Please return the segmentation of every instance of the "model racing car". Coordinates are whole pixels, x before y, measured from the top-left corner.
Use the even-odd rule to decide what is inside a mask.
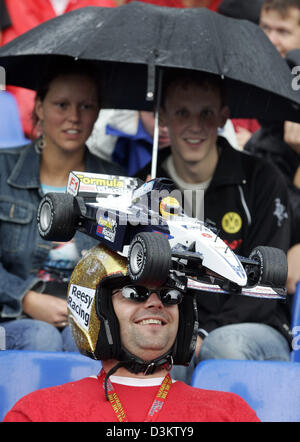
[[[287,262],[285,253],[280,249],[264,246],[257,246],[248,257],[239,256],[230,249],[213,228],[200,221],[185,214],[178,199],[174,182],[165,178],[158,178],[144,183],[136,178],[86,173],[74,171],[70,173],[66,193],[48,193],[43,197],[38,210],[38,226],[40,234],[44,239],[54,241],[70,241],[78,230],[98,240],[111,249],[128,257],[130,278],[137,283],[157,287],[163,285],[167,280],[180,288],[188,288],[203,292],[235,293],[242,295],[267,298],[285,299],[286,293]]]

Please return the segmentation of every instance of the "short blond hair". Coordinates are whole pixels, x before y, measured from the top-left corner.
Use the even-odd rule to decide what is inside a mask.
[[[284,18],[287,14],[289,9],[292,8],[296,8],[300,10],[300,0],[264,0],[262,4],[261,11],[265,11],[274,10],[278,12]],[[299,23],[300,25],[300,20]]]

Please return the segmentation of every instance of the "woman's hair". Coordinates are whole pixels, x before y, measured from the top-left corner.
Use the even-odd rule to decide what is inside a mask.
[[[51,84],[54,79],[61,75],[82,75],[88,77],[94,81],[98,89],[98,94],[97,99],[100,107],[101,99],[101,75],[99,68],[95,62],[82,60],[76,60],[72,58],[57,57],[45,64],[37,87],[35,99],[39,98],[42,102],[44,100],[49,90]],[[39,121],[34,107],[32,114],[33,132]]]

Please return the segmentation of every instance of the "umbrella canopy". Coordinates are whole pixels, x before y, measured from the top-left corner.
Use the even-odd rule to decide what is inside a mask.
[[[228,87],[228,99],[232,118],[260,118],[268,120],[283,120],[300,121],[300,98],[291,86],[291,73],[286,63],[260,28],[254,24],[247,21],[228,18],[204,8],[192,8],[184,9],[161,7],[141,2],[134,2],[115,8],[90,7],[79,9],[55,18],[42,24],[17,38],[0,49],[0,65],[6,69],[7,84],[35,89],[44,63],[56,55],[98,61],[103,76],[102,85],[103,107],[110,108],[148,110],[153,109],[154,87],[158,69],[165,67],[177,67],[205,71],[222,77]]]

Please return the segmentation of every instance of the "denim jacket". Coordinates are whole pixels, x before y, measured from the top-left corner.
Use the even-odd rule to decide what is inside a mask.
[[[38,231],[36,218],[38,205],[43,195],[41,190],[39,174],[40,166],[40,154],[35,150],[34,143],[18,148],[12,148],[0,151],[0,282],[0,319],[5,320],[18,317],[22,314],[22,300],[27,291],[33,288],[39,281],[36,276],[52,247],[52,242],[46,241],[41,238]],[[124,175],[122,168],[99,158],[90,153],[87,148],[85,157],[86,171],[88,172]],[[80,232],[76,232],[75,241],[79,254],[95,245],[97,241]]]

